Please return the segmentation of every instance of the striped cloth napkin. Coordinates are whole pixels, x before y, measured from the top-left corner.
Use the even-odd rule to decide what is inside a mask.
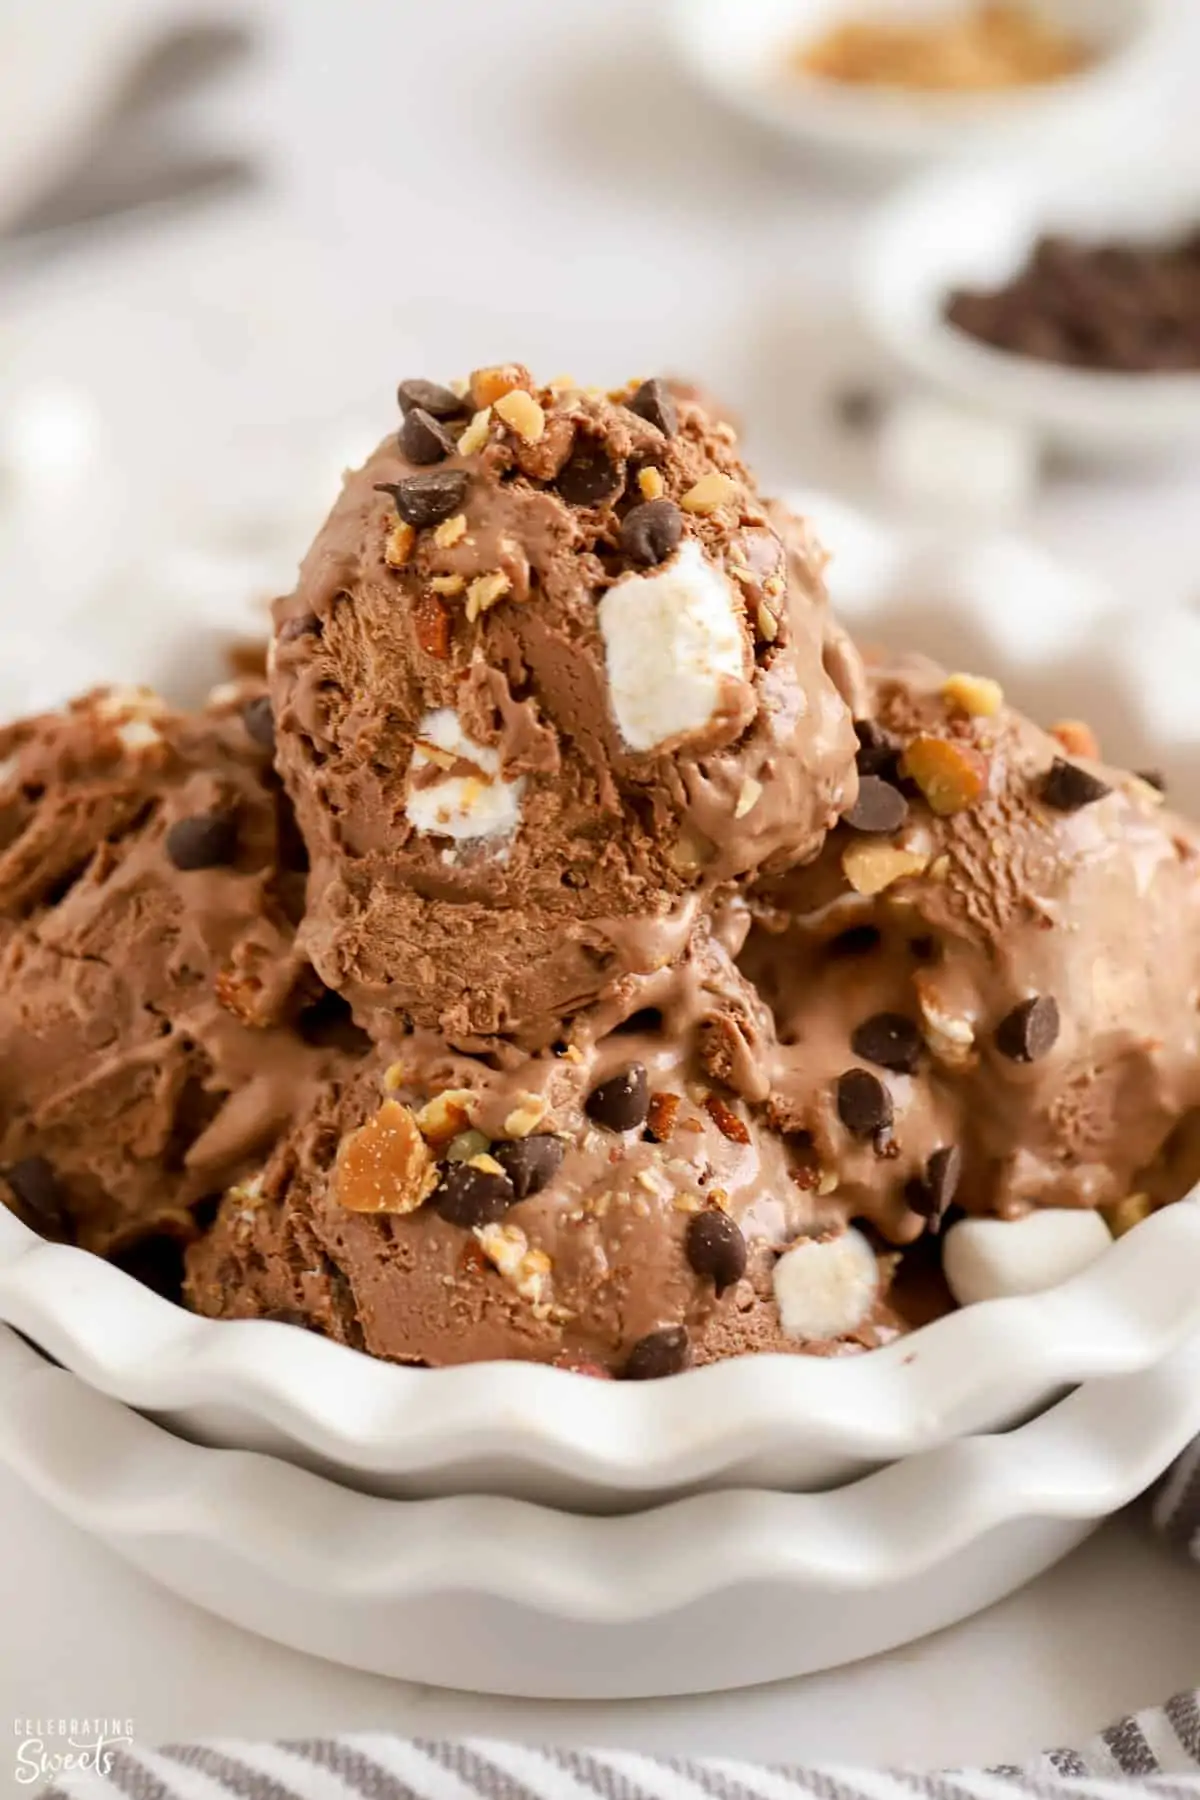
[[[629,1752],[527,1748],[488,1740],[427,1741],[372,1734],[265,1744],[231,1740],[150,1750],[123,1744],[103,1751],[104,1769],[62,1775],[41,1791],[40,1800],[415,1800],[806,1800],[1117,1800],[1200,1800],[1200,1693],[1199,1689],[1177,1694],[1163,1706],[1125,1717],[1079,1748],[1053,1748],[1027,1764],[934,1773],[868,1770],[837,1766],[765,1766],[724,1759],[660,1759]],[[1200,1444],[1199,1439],[1174,1467],[1154,1500],[1154,1521],[1161,1532],[1200,1561]]]

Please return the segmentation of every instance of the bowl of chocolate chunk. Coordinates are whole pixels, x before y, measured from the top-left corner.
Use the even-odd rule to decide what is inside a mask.
[[[910,371],[970,404],[1020,422],[1053,447],[1090,458],[1163,453],[1200,442],[1200,181],[1186,171],[1146,173],[1144,164],[1086,175],[1061,171],[961,173],[922,180],[882,207],[869,230],[860,269],[861,311],[874,336]]]

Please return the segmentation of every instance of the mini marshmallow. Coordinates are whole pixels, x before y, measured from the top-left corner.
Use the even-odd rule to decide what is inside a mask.
[[[952,1294],[960,1306],[1005,1296],[1040,1292],[1055,1286],[1089,1266],[1113,1241],[1107,1225],[1097,1212],[1085,1209],[1039,1209],[1013,1220],[987,1218],[961,1220],[946,1233],[943,1250],[943,1270]]]
[[[462,840],[504,836],[513,832],[519,824],[524,777],[508,780],[499,777],[500,757],[494,748],[477,743],[465,733],[453,709],[435,709],[423,717],[416,737],[455,758],[467,760],[480,772],[476,775],[451,775],[423,786],[412,786],[411,777],[421,770],[436,765],[436,758],[417,742],[410,765],[410,785],[405,808],[407,818],[418,831]]]
[[[786,1336],[813,1342],[839,1338],[856,1330],[868,1317],[876,1301],[879,1284],[878,1266],[874,1252],[862,1233],[850,1226],[837,1237],[800,1241],[779,1257],[774,1270],[774,1288],[782,1328]]]
[[[699,544],[689,539],[666,565],[650,574],[625,576],[605,594],[599,605],[599,621],[604,640],[611,705],[624,742],[634,751],[648,751],[668,740],[702,731],[717,711],[726,681],[746,679],[746,654],[738,607],[730,582],[705,557]]]

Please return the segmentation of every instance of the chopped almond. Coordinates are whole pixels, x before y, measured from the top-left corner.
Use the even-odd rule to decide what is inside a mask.
[[[1099,761],[1101,755],[1099,740],[1091,727],[1081,720],[1062,720],[1050,727],[1050,734],[1070,756]]]
[[[703,476],[681,497],[680,504],[685,511],[699,515],[708,515],[738,498],[740,490],[737,482],[730,476],[714,470]]]
[[[704,1101],[704,1107],[718,1129],[727,1139],[740,1145],[748,1145],[751,1140],[747,1125],[726,1103],[718,1094],[708,1094]]]
[[[479,409],[490,407],[515,390],[520,389],[532,394],[534,386],[533,378],[528,369],[518,363],[486,367],[473,372],[470,379],[470,392],[473,403]]]
[[[912,740],[904,752],[900,771],[916,782],[932,811],[939,816],[950,816],[973,805],[986,791],[988,776],[988,762],[982,754],[969,745],[932,735],[921,735]]]
[[[521,388],[514,388],[494,400],[494,412],[526,444],[535,444],[544,436],[546,428],[546,417],[543,409],[530,393]]]
[[[410,561],[416,541],[416,533],[414,527],[401,519],[392,529],[384,549],[384,558],[389,567],[396,569],[403,568]]]
[[[673,1133],[678,1112],[682,1103],[681,1096],[665,1091],[656,1091],[650,1095],[645,1130],[657,1143],[667,1142]]]
[[[992,717],[1000,713],[1004,697],[1000,684],[989,678],[960,673],[951,675],[943,685],[942,694],[946,701],[973,717]]]
[[[473,1105],[475,1097],[471,1090],[451,1090],[438,1094],[425,1104],[416,1115],[416,1123],[422,1135],[429,1143],[438,1148],[449,1142],[471,1126]]]
[[[419,647],[435,659],[444,661],[449,659],[451,652],[451,613],[442,600],[432,593],[422,593],[416,599],[413,612],[414,632]]]
[[[928,857],[922,853],[905,850],[887,843],[870,840],[855,840],[847,845],[842,854],[842,868],[851,887],[861,895],[872,898],[903,879],[923,874],[928,864]]]

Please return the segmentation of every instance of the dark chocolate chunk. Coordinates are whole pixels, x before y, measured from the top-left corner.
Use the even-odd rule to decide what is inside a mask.
[[[1018,1063],[1031,1063],[1041,1059],[1053,1048],[1060,1031],[1060,1014],[1058,1004],[1052,996],[1034,996],[1021,1003],[1008,1014],[995,1031],[996,1046],[1004,1056]]]
[[[678,431],[678,412],[676,402],[666,383],[660,379],[651,379],[642,383],[628,403],[629,409],[637,415],[658,428],[667,437],[673,437]]]
[[[467,1229],[497,1222],[517,1198],[509,1175],[479,1168],[468,1162],[446,1165],[429,1202],[439,1215],[449,1223]]]
[[[397,392],[398,403],[405,416],[419,408],[436,421],[463,417],[469,410],[469,401],[443,386],[419,378],[400,382]]]
[[[523,1200],[543,1190],[556,1174],[564,1158],[566,1147],[563,1138],[550,1134],[537,1134],[521,1139],[494,1144],[491,1154],[504,1170],[511,1183],[517,1200]]]
[[[693,1270],[703,1278],[712,1278],[718,1297],[727,1288],[740,1280],[747,1266],[747,1248],[745,1239],[738,1225],[725,1213],[719,1210],[707,1210],[692,1217],[686,1235],[686,1252]]]
[[[1112,791],[1109,785],[1079,766],[1061,758],[1055,758],[1050,768],[1043,777],[1039,787],[1040,799],[1055,810],[1069,813],[1079,810],[1104,798]]]
[[[690,1363],[690,1345],[686,1329],[680,1325],[654,1331],[641,1339],[635,1344],[624,1367],[623,1378],[627,1380],[649,1380],[658,1379],[681,1372]]]
[[[855,1068],[844,1073],[837,1081],[836,1100],[838,1115],[848,1131],[857,1138],[868,1140],[889,1129],[893,1122],[894,1112],[891,1096],[882,1082],[868,1071]]]
[[[243,722],[247,733],[253,741],[269,752],[275,749],[275,724],[270,700],[267,695],[262,695],[249,702],[243,709]]]
[[[286,620],[279,628],[278,637],[280,643],[288,643],[308,635],[321,635],[321,621],[314,613],[306,613]]]
[[[238,846],[237,817],[232,813],[211,813],[195,815],[178,820],[168,829],[165,839],[165,848],[168,856],[177,869],[188,872],[228,866],[235,860]]]
[[[899,740],[871,719],[856,720],[854,726],[859,745],[856,760],[860,776],[879,776],[889,781],[895,778],[900,751]]]
[[[395,484],[376,484],[377,490],[391,495],[400,518],[417,529],[434,526],[461,509],[469,485],[467,473],[461,470],[438,470],[407,477]]]
[[[646,1121],[649,1105],[648,1075],[645,1066],[635,1062],[622,1072],[610,1078],[593,1089],[586,1100],[586,1112],[596,1123],[616,1133],[638,1128]]]
[[[631,560],[649,566],[655,566],[666,561],[680,543],[683,533],[683,518],[680,509],[670,499],[661,498],[636,505],[626,516],[621,525],[620,538],[622,549]]]
[[[861,777],[858,796],[854,805],[843,817],[845,822],[855,830],[871,834],[886,834],[896,831],[904,822],[908,813],[908,802],[899,790],[877,776]]]
[[[439,463],[456,450],[456,441],[449,431],[432,415],[419,408],[415,408],[406,415],[399,437],[400,448],[409,461],[421,466]]]
[[[962,1172],[962,1155],[958,1146],[946,1146],[934,1152],[927,1162],[923,1179],[911,1182],[906,1193],[911,1209],[929,1220],[935,1230],[957,1194]]]
[[[918,1062],[923,1045],[922,1037],[916,1025],[906,1016],[891,1012],[882,1012],[869,1018],[856,1027],[851,1038],[852,1049],[856,1055],[873,1064],[899,1073],[910,1073]]]
[[[65,1193],[51,1165],[39,1155],[20,1160],[5,1171],[7,1182],[18,1200],[28,1223],[42,1234],[60,1238],[70,1236],[69,1217]]]
[[[603,442],[594,438],[581,438],[568,461],[557,476],[555,484],[562,498],[570,504],[585,507],[601,504],[615,496],[624,485],[624,466],[613,462]]]

